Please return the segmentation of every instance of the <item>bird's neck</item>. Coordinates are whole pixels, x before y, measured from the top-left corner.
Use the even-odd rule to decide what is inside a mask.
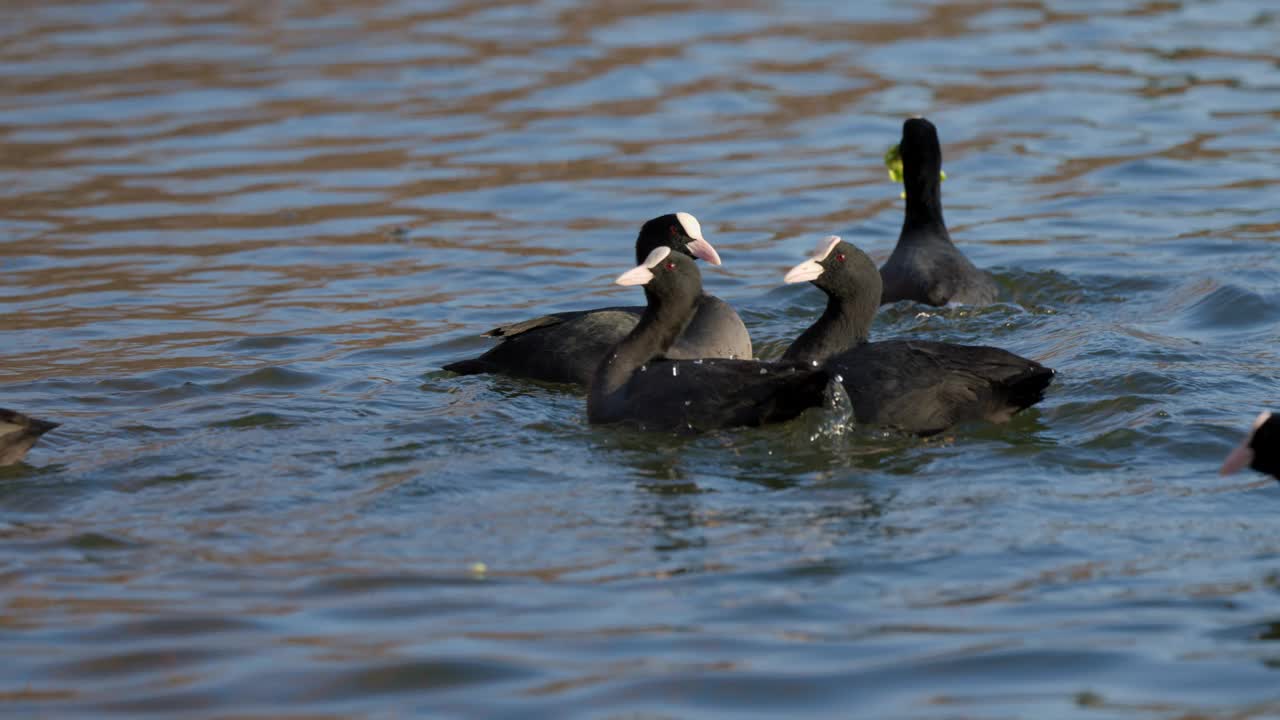
[[[831,356],[868,341],[870,327],[879,303],[879,297],[865,299],[860,297],[851,298],[841,297],[828,293],[827,307],[820,318],[800,335],[784,354],[783,359],[790,360],[821,363]]]
[[[906,187],[906,203],[902,233],[904,240],[915,237],[940,236],[950,241],[943,214],[940,189],[940,179],[936,169],[931,173],[923,172],[907,178]]]
[[[699,294],[691,294],[687,297],[658,301],[651,299],[639,321],[632,331],[608,352],[597,368],[590,391],[591,397],[603,397],[615,393],[628,382],[634,373],[646,364],[665,353],[674,343],[692,318]]]

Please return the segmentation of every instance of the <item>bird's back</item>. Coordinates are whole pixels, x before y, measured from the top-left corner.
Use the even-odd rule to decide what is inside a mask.
[[[493,329],[487,335],[503,338],[500,342],[479,357],[445,365],[444,369],[463,374],[497,373],[552,382],[588,384],[600,360],[608,350],[626,336],[637,323],[644,308],[619,307],[595,310],[560,313]]]
[[[921,434],[938,432],[958,422],[973,420],[1005,421],[1016,412],[1040,401],[1054,373],[1040,364],[999,348],[913,340],[892,340],[861,345],[832,358],[827,365],[830,371],[841,376],[859,422],[891,426]]]
[[[998,289],[991,274],[979,269],[946,237],[909,238],[905,235],[880,271],[883,286],[882,305],[904,299],[940,307],[952,302],[974,305],[987,304],[995,301]]]
[[[656,360],[642,367],[614,394],[603,398],[593,391],[588,406],[589,421],[600,423],[627,422],[647,429],[691,433],[731,427],[754,426],[790,420],[808,408],[822,406],[828,378],[826,371],[809,363],[766,363],[748,360],[705,359],[690,361]]]

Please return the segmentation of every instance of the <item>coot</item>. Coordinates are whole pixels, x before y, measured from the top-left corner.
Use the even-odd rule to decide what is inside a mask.
[[[557,313],[498,327],[484,334],[501,339],[499,343],[479,357],[447,364],[443,368],[460,374],[495,373],[547,381],[587,385],[605,352],[629,333],[644,311],[644,307],[611,307],[592,310]],[[693,319],[667,351],[668,358],[752,358],[751,338],[742,320],[729,304],[711,295],[699,294]],[[640,264],[656,247],[663,247],[719,265],[721,260],[714,248],[704,239],[697,219],[689,213],[680,212],[655,218],[643,224],[635,244],[636,262]]]
[[[905,121],[900,146],[906,202],[903,226],[895,249],[880,271],[883,283],[882,305],[904,299],[941,307],[952,302],[977,305],[995,302],[998,288],[989,274],[975,267],[952,242],[944,221],[940,190],[941,151],[936,129],[926,118],[913,118]]]
[[[1246,466],[1254,470],[1268,474],[1280,480],[1280,418],[1269,412],[1263,412],[1255,420],[1249,433],[1237,448],[1230,453],[1221,468],[1220,473],[1226,475],[1236,472]]]
[[[971,420],[1004,421],[1017,412],[1040,401],[1055,372],[1035,362],[998,348],[918,340],[867,341],[882,289],[880,275],[863,251],[833,235],[822,241],[811,258],[791,269],[783,279],[789,283],[809,281],[827,293],[828,303],[823,315],[788,348],[782,359],[819,364],[842,378],[858,422],[894,427],[922,435],[937,433],[959,422]]]
[[[625,286],[642,285],[648,303],[639,322],[599,363],[588,393],[587,416],[591,423],[626,422],[644,429],[690,433],[739,426],[754,426],[792,419],[809,407],[823,405],[828,379],[827,372],[811,363],[766,363],[750,360],[713,359],[675,360],[662,359],[696,311],[701,293],[701,276],[693,260],[663,245],[651,251],[642,263],[615,280]]]

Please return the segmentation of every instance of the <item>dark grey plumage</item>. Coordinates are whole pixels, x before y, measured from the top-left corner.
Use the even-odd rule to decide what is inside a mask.
[[[891,340],[861,344],[829,359],[824,367],[841,377],[858,422],[894,427],[923,436],[943,431],[958,423],[969,421],[1005,422],[1016,413],[1041,401],[1055,372],[1035,362],[999,348],[913,340]]]
[[[643,429],[691,433],[731,427],[760,425],[792,419],[808,408],[823,405],[828,378],[826,372],[808,363],[764,363],[748,360],[709,359],[689,360],[660,360],[691,318],[701,294],[700,274],[693,260],[672,251],[651,267],[652,277],[643,285],[648,304],[637,326],[608,353],[598,366],[588,394],[588,420],[594,424],[625,422]]]
[[[926,118],[912,118],[904,122],[900,147],[906,203],[903,226],[897,244],[888,260],[880,270],[883,283],[882,305],[904,299],[940,307],[952,302],[977,305],[995,302],[998,289],[991,275],[975,267],[952,242],[944,220],[940,189],[941,151],[936,129]]]
[[[539,380],[587,385],[605,352],[620,341],[635,327],[645,308],[634,306],[557,313],[498,327],[484,335],[501,339],[499,343],[481,356],[444,365],[444,369],[461,374],[496,373]],[[694,316],[683,333],[667,351],[667,357],[675,359],[715,358],[752,358],[751,341],[745,325],[732,306],[713,296],[702,294],[699,299]],[[696,238],[689,233],[687,213],[660,216],[645,223],[635,241],[636,263],[641,262],[656,247],[667,247],[692,257],[691,246],[700,243],[718,260],[694,223]]]
[[[792,269],[784,279],[788,283],[810,281],[828,295],[828,303],[819,319],[802,333],[784,352],[783,360],[822,361],[857,344],[868,341],[872,322],[879,307],[879,282],[877,269],[869,257],[852,245],[842,242],[838,236],[830,236],[822,242],[812,258]]]
[[[1280,416],[1265,411],[1257,417],[1249,433],[1237,448],[1230,453],[1220,470],[1222,474],[1231,474],[1246,466],[1280,480]]]
[[[828,305],[822,317],[785,352],[784,358],[821,363],[829,372],[840,377],[852,403],[855,417],[859,423],[889,426],[924,435],[940,432],[959,422],[974,420],[1004,421],[1017,412],[1040,401],[1055,372],[1035,362],[998,348],[916,340],[868,342],[869,330],[878,306],[875,301],[881,294],[881,279],[869,258],[860,249],[833,236],[823,242],[813,258],[793,268],[786,278],[788,282],[810,281],[828,295]]]

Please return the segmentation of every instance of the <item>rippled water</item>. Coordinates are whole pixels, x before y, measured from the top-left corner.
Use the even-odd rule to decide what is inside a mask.
[[[80,3],[10,5],[0,45],[0,402],[62,423],[20,467],[0,470],[0,713],[15,716],[702,717],[1255,717],[1280,714],[1280,487],[1255,475],[1219,479],[1215,466],[1259,407],[1280,405],[1280,215],[1275,199],[1280,177],[1280,15],[1255,2],[849,3],[664,2]],[[763,355],[776,354],[819,310],[813,287],[780,287],[781,273],[831,231],[885,258],[901,224],[901,204],[879,161],[906,115],[933,118],[945,142],[947,219],[966,253],[998,274],[1005,302],[985,309],[887,308],[874,332],[1003,345],[1061,371],[1047,401],[1004,427],[971,426],[925,442],[866,430],[835,434],[819,420],[687,440],[586,427],[582,396],[505,378],[452,376],[439,366],[488,347],[480,331],[543,311],[639,301],[638,292],[612,286],[642,220],[679,209],[694,212],[727,264],[704,274],[710,290],[740,308]]]

